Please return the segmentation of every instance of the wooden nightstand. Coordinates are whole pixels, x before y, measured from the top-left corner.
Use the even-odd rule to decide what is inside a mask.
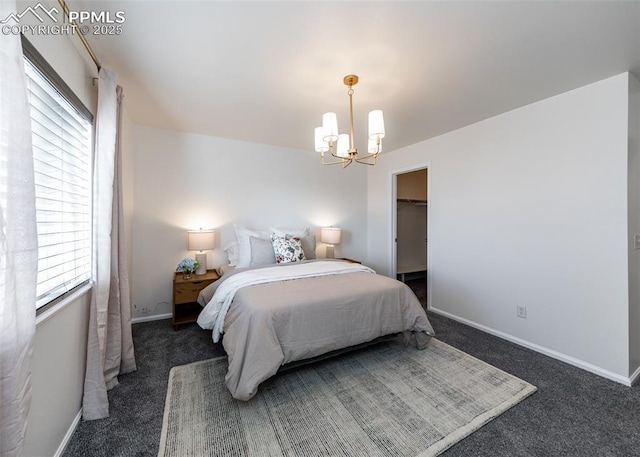
[[[173,286],[172,322],[174,330],[178,330],[181,324],[196,322],[198,315],[202,309],[201,305],[196,302],[200,291],[220,278],[216,270],[208,270],[206,274],[202,275],[198,275],[192,274],[190,279],[183,279],[183,273],[179,272],[174,273]]]
[[[346,262],[361,264],[361,262],[360,261],[348,258],[338,258],[338,260],[339,260],[348,261]]]

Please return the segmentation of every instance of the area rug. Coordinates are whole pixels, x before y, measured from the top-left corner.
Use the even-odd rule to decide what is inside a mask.
[[[233,399],[223,383],[228,363],[224,357],[171,368],[159,452],[160,457],[217,456],[353,456],[362,457],[385,456],[436,456],[536,391],[536,387],[433,338],[424,351],[405,346],[398,341],[384,343],[281,373],[264,382],[253,400],[244,402]]]

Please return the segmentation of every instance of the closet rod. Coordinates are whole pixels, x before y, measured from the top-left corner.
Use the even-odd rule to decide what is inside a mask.
[[[101,65],[97,57],[88,42],[84,36],[80,31],[80,28],[76,20],[71,21],[74,26],[78,36],[97,68],[98,72],[100,71]],[[69,8],[64,0],[58,0],[58,2],[62,8],[68,21],[69,19]]]

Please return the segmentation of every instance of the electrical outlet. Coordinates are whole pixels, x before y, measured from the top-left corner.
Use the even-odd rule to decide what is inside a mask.
[[[521,318],[526,319],[527,315],[526,308],[526,306],[518,305],[517,306],[517,317]]]

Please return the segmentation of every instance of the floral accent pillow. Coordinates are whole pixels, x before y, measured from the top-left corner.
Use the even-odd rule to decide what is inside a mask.
[[[305,254],[299,237],[291,237],[289,238],[272,235],[271,239],[277,263],[286,263],[306,260]]]

